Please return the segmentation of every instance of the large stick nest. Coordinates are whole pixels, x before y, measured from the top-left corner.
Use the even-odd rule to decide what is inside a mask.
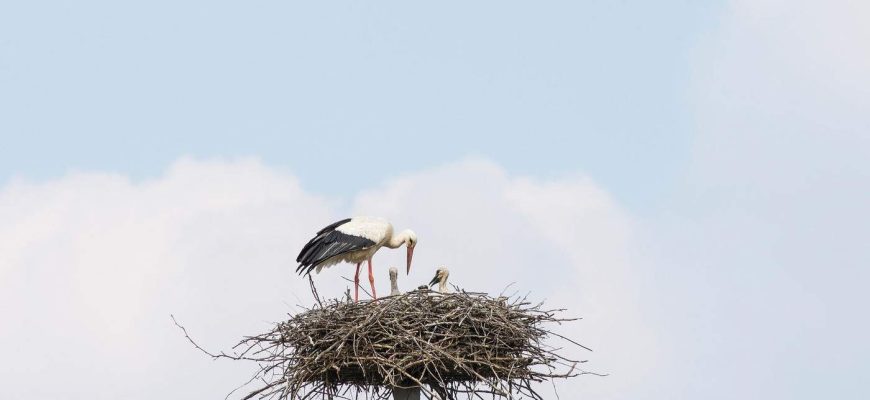
[[[588,373],[576,368],[578,362],[559,356],[556,349],[544,343],[545,338],[555,336],[581,347],[578,343],[549,331],[545,325],[571,320],[556,316],[560,310],[543,310],[540,304],[531,304],[523,298],[492,297],[479,293],[464,292],[441,294],[426,290],[418,290],[369,302],[354,303],[335,300],[291,316],[268,333],[244,339],[237,347],[240,354],[232,356],[222,354],[217,356],[257,361],[261,368],[252,381],[260,381],[259,387],[244,398],[306,399],[311,398],[388,398],[393,387],[420,387],[428,398],[451,399],[463,394],[468,398],[478,398],[485,393],[510,398],[542,398],[533,388],[533,383],[555,378],[566,378]]]

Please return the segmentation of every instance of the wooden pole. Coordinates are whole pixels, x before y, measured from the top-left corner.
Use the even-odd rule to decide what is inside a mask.
[[[393,387],[393,400],[420,400],[421,396],[421,388],[401,388]]]

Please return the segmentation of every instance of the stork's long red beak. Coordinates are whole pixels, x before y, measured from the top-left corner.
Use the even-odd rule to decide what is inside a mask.
[[[407,264],[406,275],[409,274],[411,266],[414,249],[414,247],[413,246],[409,246],[408,248],[407,246]]]

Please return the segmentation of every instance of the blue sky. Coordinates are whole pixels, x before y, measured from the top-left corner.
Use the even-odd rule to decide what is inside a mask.
[[[452,279],[463,287],[494,292],[513,282],[548,302],[575,310],[585,319],[566,333],[595,349],[588,366],[611,376],[558,383],[561,391],[596,399],[867,398],[870,325],[862,319],[868,299],[870,216],[870,74],[870,6],[850,1],[731,0],[712,2],[441,2],[436,5],[406,3],[180,2],[7,2],[0,5],[0,316],[14,328],[0,330],[0,374],[18,382],[6,388],[12,398],[92,398],[94,377],[111,377],[103,387],[106,398],[207,398],[224,395],[248,368],[208,362],[189,348],[165,317],[174,312],[212,348],[221,348],[306,300],[307,283],[290,274],[298,245],[331,220],[357,213],[388,216],[398,228],[413,227],[421,238],[413,269],[399,287],[429,279],[434,265],[450,265]],[[343,293],[348,269],[334,268],[316,277],[323,293]],[[375,269],[402,262],[400,254],[381,251]],[[45,386],[46,365],[73,373]],[[30,344],[69,342],[61,353]],[[68,329],[58,333],[53,322],[62,321]],[[186,367],[181,375],[166,365]]]
[[[41,179],[61,176],[70,169],[119,171],[139,178],[160,175],[168,164],[183,154],[201,157],[255,155],[271,165],[291,168],[311,189],[347,196],[371,183],[412,170],[468,156],[488,156],[513,171],[551,177],[580,170],[605,183],[622,201],[641,209],[665,196],[686,165],[693,127],[689,90],[692,50],[716,22],[717,3],[670,1],[666,2],[557,2],[543,6],[517,2],[444,3],[434,6],[389,3],[315,5],[311,3],[158,2],[121,6],[110,2],[56,3],[6,3],[0,18],[0,81],[2,85],[0,131],[8,139],[0,152],[0,179],[19,176]],[[348,179],[348,165],[359,165],[367,173]]]

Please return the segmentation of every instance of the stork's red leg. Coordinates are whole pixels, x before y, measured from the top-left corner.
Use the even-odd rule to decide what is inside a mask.
[[[358,302],[359,281],[359,277],[360,269],[362,263],[357,263],[356,268],[356,272],[354,280],[355,284],[354,299],[355,303]]]
[[[372,268],[372,263],[371,259],[372,258],[368,259],[368,265],[369,279],[372,291],[372,296],[376,301],[377,297],[374,284],[374,278]]]

